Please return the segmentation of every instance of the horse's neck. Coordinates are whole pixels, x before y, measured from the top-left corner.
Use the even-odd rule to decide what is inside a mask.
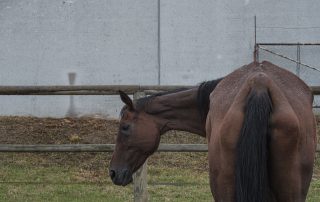
[[[202,120],[199,112],[197,106],[197,95],[198,89],[196,88],[187,90],[155,97],[149,105],[147,111],[151,112],[151,113],[159,123],[163,133],[169,130],[179,130],[186,131],[198,134],[205,137],[205,124]]]

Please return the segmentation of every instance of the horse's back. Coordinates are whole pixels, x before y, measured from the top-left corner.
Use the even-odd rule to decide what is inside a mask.
[[[298,77],[292,73],[269,62],[265,61],[259,64],[257,63],[253,63],[244,66],[238,69],[227,76],[221,81],[214,91],[210,97],[211,100],[215,99],[219,99],[224,101],[222,113],[227,111],[231,104],[233,100],[239,92],[240,88],[244,85],[249,78],[256,74],[260,72],[266,74],[275,85],[279,87],[288,100],[292,106],[294,108],[301,111],[301,105],[304,105],[304,107],[312,107],[312,101],[313,97],[312,93],[307,85]]]
[[[235,173],[238,148],[238,141],[244,129],[246,122],[249,99],[250,95],[258,98],[260,94],[264,94],[270,98],[272,107],[269,118],[267,139],[268,151],[268,159],[264,159],[268,164],[268,190],[269,196],[268,200],[291,201],[304,201],[311,177],[315,144],[315,125],[312,110],[312,103],[313,97],[311,92],[307,85],[300,79],[290,72],[268,62],[252,63],[242,67],[227,76],[223,79],[212,93],[210,97],[210,109],[207,119],[207,134],[209,142],[209,160],[212,192],[216,195],[216,200],[232,201],[235,200]],[[254,106],[258,110],[264,106]],[[262,104],[258,101],[255,105]]]

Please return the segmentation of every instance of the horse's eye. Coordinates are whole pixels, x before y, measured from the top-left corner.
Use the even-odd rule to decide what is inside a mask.
[[[120,131],[125,134],[128,135],[129,133],[130,125],[128,124],[124,124],[120,126]]]

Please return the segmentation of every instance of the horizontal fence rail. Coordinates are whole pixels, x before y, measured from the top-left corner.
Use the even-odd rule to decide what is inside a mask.
[[[196,86],[169,85],[160,86],[158,85],[87,85],[89,86],[83,85],[76,86],[70,85],[72,86],[0,86],[0,95],[114,95],[118,94],[119,90],[123,91],[129,94],[133,94],[137,92],[145,92],[151,94],[160,91],[167,91],[179,89],[186,89],[191,88]],[[320,85],[319,87],[319,93],[320,91]]]
[[[167,91],[179,89],[185,89],[192,88],[197,86],[168,85],[161,85],[163,86],[155,85],[91,85],[85,86],[87,85],[75,86],[72,85],[68,86],[0,86],[0,95],[114,95],[118,94],[119,90],[123,91],[129,94],[133,94],[139,91],[145,92],[147,94],[151,94],[155,93],[159,91]],[[320,95],[320,86],[310,86],[310,88],[315,95]]]
[[[115,144],[51,144],[53,145],[45,144],[30,145],[14,144],[0,144],[0,152],[114,152]],[[160,144],[156,152],[207,152],[209,147],[205,144]],[[317,152],[320,152],[320,146],[318,143],[317,148]]]
[[[271,46],[315,46],[320,45],[320,43],[256,43],[256,45]]]

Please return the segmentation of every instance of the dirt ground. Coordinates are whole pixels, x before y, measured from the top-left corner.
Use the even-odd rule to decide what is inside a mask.
[[[115,143],[115,138],[118,128],[118,120],[108,120],[96,118],[65,118],[61,119],[49,118],[21,117],[0,117],[0,144],[98,144]],[[111,153],[78,152],[54,152],[52,153],[17,153],[15,160],[9,153],[0,156],[0,162],[14,163],[28,159],[29,163],[45,166],[49,166],[55,164],[66,166],[78,166],[85,169],[96,170],[108,167],[108,163],[110,159]],[[182,167],[187,166],[191,163],[199,165],[199,161],[191,162],[192,156],[200,156],[201,158],[205,155],[199,154],[186,153],[182,155],[175,153],[175,158],[164,152],[158,152],[150,158],[149,162],[154,165],[160,165],[163,163],[173,167],[177,166]],[[161,143],[206,143],[205,138],[189,133],[184,132],[170,131],[161,138]],[[206,159],[201,160],[199,168],[204,171],[208,168]]]
[[[23,117],[0,117],[0,143],[3,144],[70,144],[74,143],[91,144],[95,144],[114,143],[115,135],[117,134],[118,126],[118,120],[108,120],[96,118],[65,118],[61,119],[47,118]],[[192,134],[172,131],[167,134],[162,138],[162,142],[179,143],[205,143],[205,139]]]
[[[69,118],[60,119],[46,118],[22,117],[0,117],[0,142],[3,144],[58,144],[83,143],[90,143],[94,144],[103,143],[112,143],[117,130],[117,121],[113,120],[109,120],[86,118],[73,119]]]
[[[3,144],[70,144],[74,143],[91,144],[95,144],[114,143],[115,135],[117,134],[118,126],[118,120],[108,120],[96,118],[65,118],[61,119],[49,118],[21,117],[13,117],[0,117],[0,143]],[[170,131],[162,137],[161,142],[164,143],[206,143],[205,139],[196,135],[184,132]],[[320,116],[317,117],[318,129],[320,128]]]
[[[65,118],[61,119],[47,118],[23,117],[0,117],[0,144],[75,144],[79,143],[84,144],[96,144],[113,143],[118,129],[118,120],[108,120],[96,118]],[[87,168],[94,169],[100,167],[106,167],[112,154],[108,153],[93,153],[85,152],[83,153],[40,153],[36,154],[28,153],[19,154],[19,157],[23,156],[27,157],[36,164],[48,165],[53,163],[58,164],[78,165]],[[196,165],[202,164],[198,166],[200,170],[204,170],[208,169],[207,161],[202,156],[195,153],[175,153],[174,158],[167,153],[161,152],[153,155],[149,162],[155,165],[165,163],[169,165],[182,167],[189,166],[191,162]],[[172,131],[165,134],[161,139],[161,143],[206,143],[206,139],[191,133]],[[18,160],[16,159],[6,158],[6,155],[1,155],[0,160],[8,162]],[[317,120],[318,126],[318,138],[320,135],[320,116]],[[193,156],[196,158],[202,158],[200,162],[196,160],[192,162]],[[320,143],[320,137],[317,142]]]

